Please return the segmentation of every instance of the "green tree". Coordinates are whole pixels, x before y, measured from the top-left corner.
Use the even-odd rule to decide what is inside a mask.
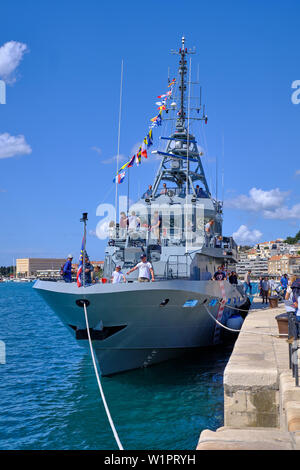
[[[292,244],[296,244],[300,242],[300,229],[295,236],[296,237],[290,237],[290,236],[286,238],[285,242],[292,245]]]

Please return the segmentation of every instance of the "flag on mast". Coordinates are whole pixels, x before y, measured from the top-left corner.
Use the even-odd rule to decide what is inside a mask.
[[[125,177],[125,172],[122,172],[118,174],[113,180],[113,182],[118,184],[122,183]]]
[[[82,282],[81,278],[83,266],[84,246],[84,237],[83,237],[81,250],[80,253],[79,264],[77,272],[77,286],[81,288]]]

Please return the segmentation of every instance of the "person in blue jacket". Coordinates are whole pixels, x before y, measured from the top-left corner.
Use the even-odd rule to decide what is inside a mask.
[[[284,290],[284,297],[285,297],[288,285],[288,280],[289,282],[288,275],[286,274],[284,274],[281,279],[280,282],[280,283]]]
[[[73,256],[70,254],[69,254],[66,262],[63,267],[63,278],[65,282],[72,282],[72,262]]]

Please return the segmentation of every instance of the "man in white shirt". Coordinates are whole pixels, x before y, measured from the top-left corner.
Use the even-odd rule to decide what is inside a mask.
[[[248,270],[244,277],[244,286],[245,294],[247,294],[249,288],[250,295],[252,295],[252,291],[251,276],[251,270]]]
[[[206,245],[209,246],[210,246],[212,237],[213,235],[213,229],[214,221],[212,218],[205,226],[205,233]]]
[[[117,283],[121,283],[122,281],[126,282],[126,279],[124,275],[121,271],[121,266],[116,266],[116,268],[114,272],[113,271],[111,281],[113,284]]]
[[[150,282],[150,275],[151,277],[152,282],[154,282],[154,272],[152,266],[150,262],[147,262],[147,258],[145,254],[141,255],[141,262],[139,263],[134,267],[130,269],[127,273],[127,275],[136,270],[139,269],[139,273],[138,280],[140,282]]]
[[[135,211],[132,211],[130,216],[128,217],[128,221],[129,227],[128,227],[130,231],[136,231],[139,223],[140,223],[140,220],[136,215]]]

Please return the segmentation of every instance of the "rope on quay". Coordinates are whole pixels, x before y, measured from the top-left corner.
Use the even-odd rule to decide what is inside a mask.
[[[95,373],[98,384],[99,389],[104,407],[107,415],[107,417],[113,433],[118,446],[119,450],[124,450],[124,449],[119,438],[115,427],[108,407],[103,390],[99,376],[94,354],[89,327],[86,304],[85,302],[83,303],[86,325],[87,331],[90,349],[91,354]]]
[[[203,304],[204,307],[211,318],[220,326],[226,330],[236,333],[244,332],[242,333],[246,334],[263,335],[274,337],[283,336],[287,337],[288,335],[284,333],[279,334],[281,333],[276,334],[260,332],[249,331],[245,331],[243,332],[242,329],[233,329],[228,327],[224,325],[215,318],[211,312],[210,312],[205,304]],[[233,307],[232,307],[233,309],[237,310],[239,310]],[[225,306],[228,307],[230,306]]]

